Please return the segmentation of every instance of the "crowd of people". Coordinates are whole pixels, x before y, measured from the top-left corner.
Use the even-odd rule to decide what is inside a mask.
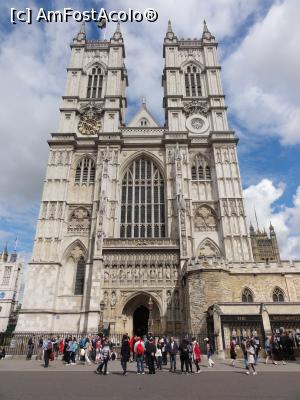
[[[120,358],[123,375],[127,375],[127,369],[128,363],[136,362],[136,374],[145,374],[145,368],[149,374],[154,374],[165,366],[172,372],[179,372],[183,374],[200,373],[201,351],[201,346],[195,337],[190,338],[186,336],[178,342],[172,337],[165,337],[155,338],[150,334],[141,337],[135,336],[130,338],[128,334],[124,334],[121,343],[116,343],[101,334],[90,336],[82,336],[79,340],[75,337],[65,337],[39,338],[35,357],[40,360],[44,359],[44,367],[48,368],[49,362],[60,357],[67,367],[81,363],[90,365],[93,363],[97,364],[96,374],[108,375],[108,361]],[[244,359],[245,374],[257,374],[256,367],[262,347],[258,336],[254,335],[250,337],[232,337],[230,343],[230,355],[232,368],[234,368],[239,349]],[[295,360],[294,351],[294,339],[290,333],[282,330],[266,338],[264,346],[266,356],[265,363],[267,364],[269,360],[276,365],[280,360],[284,366],[288,360]],[[215,364],[213,360],[214,348],[209,338],[205,338],[202,346],[205,350],[207,367],[213,368]],[[29,337],[28,346],[27,361],[32,358],[36,341],[34,337]]]

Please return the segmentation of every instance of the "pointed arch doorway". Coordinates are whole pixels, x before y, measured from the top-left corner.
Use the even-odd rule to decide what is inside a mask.
[[[137,307],[133,314],[133,331],[134,335],[141,336],[143,336],[148,333],[149,323],[149,309],[143,305],[142,305],[138,307]]]
[[[142,336],[150,332],[156,334],[160,334],[162,330],[161,323],[161,315],[159,305],[155,299],[149,294],[144,292],[140,292],[135,295],[128,300],[123,309],[122,315],[123,325],[123,332],[126,332],[130,335],[135,335]]]

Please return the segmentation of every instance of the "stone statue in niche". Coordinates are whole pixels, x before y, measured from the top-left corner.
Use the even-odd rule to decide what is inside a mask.
[[[111,294],[111,302],[110,302],[112,307],[114,307],[116,304],[116,293],[113,291]]]
[[[103,297],[103,301],[106,307],[108,304],[108,295],[107,291],[105,291]]]
[[[175,309],[179,309],[180,302],[179,298],[179,294],[177,290],[174,292],[174,307]]]
[[[167,292],[167,300],[166,298],[167,303],[167,307],[169,308],[171,307],[172,299],[171,291],[169,289]]]
[[[143,280],[146,281],[147,281],[148,277],[148,274],[147,265],[144,265],[143,268]]]
[[[105,282],[109,281],[109,272],[107,268],[106,268],[104,272],[104,280]]]
[[[166,280],[170,280],[171,279],[170,274],[170,267],[171,266],[167,265],[166,264],[165,271]]]
[[[196,230],[201,231],[209,231],[216,230],[217,228],[217,220],[215,215],[213,211],[209,206],[203,205],[196,210],[194,223],[195,225]]]

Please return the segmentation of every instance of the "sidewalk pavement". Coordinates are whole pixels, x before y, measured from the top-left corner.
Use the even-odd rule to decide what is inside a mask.
[[[42,371],[47,371],[92,372],[96,369],[97,364],[85,365],[79,362],[75,365],[67,365],[61,361],[61,356],[56,360],[50,361],[49,368],[44,368],[43,362],[35,359],[35,355],[31,360],[26,360],[25,357],[13,358],[8,358],[0,360],[0,372],[14,372],[21,371],[25,372]],[[215,366],[210,369],[207,365],[206,356],[202,356],[201,368],[202,372],[209,373],[216,371],[220,372],[245,371],[243,360],[236,360],[236,367],[231,367],[231,359],[224,360],[213,358],[215,362]],[[261,359],[256,367],[258,373],[263,372],[300,372],[300,360],[292,362],[288,362],[285,366],[280,362],[276,365],[271,364],[265,365],[264,359]],[[122,371],[119,359],[113,361],[109,361],[108,370],[112,373],[121,373]],[[128,364],[128,372],[136,372],[136,363],[134,362]],[[177,363],[177,372],[180,373],[180,361],[178,358]],[[163,367],[162,373],[169,371],[169,365]],[[194,364],[192,370],[196,370]]]

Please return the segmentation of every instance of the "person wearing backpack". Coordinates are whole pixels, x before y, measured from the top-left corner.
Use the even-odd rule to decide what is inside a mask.
[[[127,373],[127,363],[130,359],[130,343],[129,338],[127,335],[123,335],[122,342],[121,351],[120,349],[121,359],[121,364],[123,371],[123,372],[124,377]]]
[[[180,356],[181,366],[181,372],[183,375],[184,371],[184,366],[186,375],[188,375],[189,369],[189,357],[188,340],[184,338],[179,347]]]
[[[213,353],[212,345],[211,344],[209,338],[205,338],[204,340],[206,343],[206,350],[208,363],[208,367],[210,368],[214,366],[215,364],[211,357],[212,357]]]
[[[134,347],[134,352],[136,357],[137,367],[137,374],[144,374],[144,359],[145,347],[144,343],[141,339],[141,337],[138,337],[138,339],[135,344]]]
[[[78,349],[78,343],[76,337],[73,337],[73,339],[71,349],[72,353],[71,351],[71,365],[76,365],[76,356]]]
[[[108,362],[110,358],[110,349],[109,342],[106,340],[105,340],[101,349],[100,353],[101,361],[98,367],[97,368],[96,373],[99,374],[107,375],[108,374],[107,371]],[[102,373],[102,371],[104,367],[104,371]]]

